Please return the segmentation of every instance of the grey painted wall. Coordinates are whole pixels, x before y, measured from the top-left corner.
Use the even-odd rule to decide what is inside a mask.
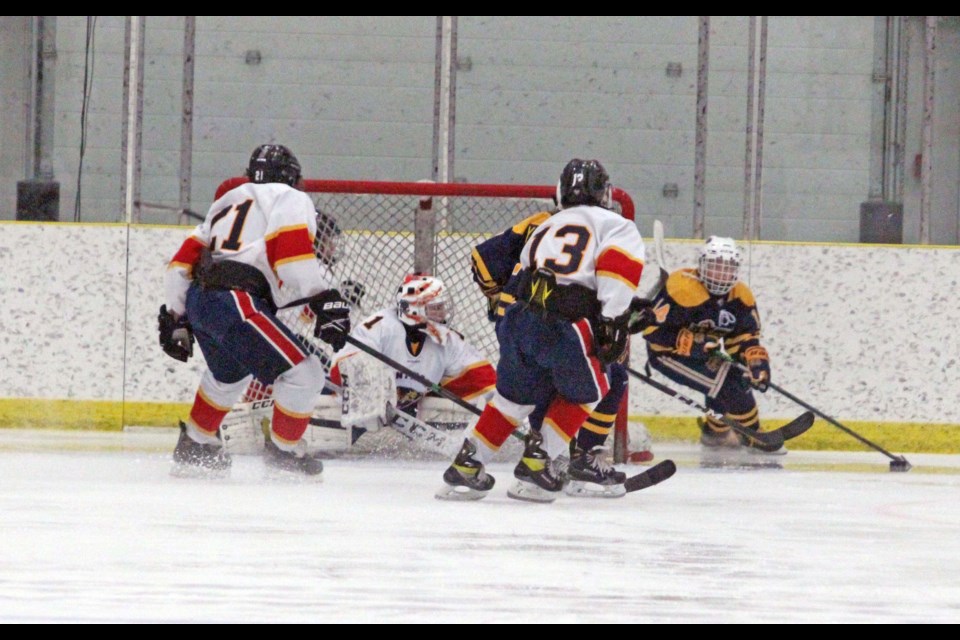
[[[27,137],[28,128],[27,98],[29,91],[29,77],[25,68],[28,64],[31,45],[30,20],[28,16],[0,16],[0,219],[13,219],[16,211],[16,188],[17,182],[29,177],[32,165],[28,152]]]
[[[692,230],[698,17],[459,17],[454,178],[471,182],[552,184],[566,160],[580,155],[601,158],[617,184],[634,197],[642,230],[656,218],[665,221],[668,237],[690,237]],[[240,174],[253,147],[268,140],[291,145],[310,177],[409,181],[431,177],[436,19],[432,16],[356,17],[279,17],[199,16],[197,20],[191,207],[203,212],[222,179]],[[763,239],[856,242],[859,238],[859,206],[868,196],[876,16],[774,17],[769,22],[763,187]],[[87,16],[57,16],[55,175],[61,183],[60,220],[73,220],[77,192],[85,59],[91,76],[79,214],[83,221],[121,221],[121,137],[124,53],[124,17],[96,16],[91,55],[86,51]],[[748,17],[711,17],[706,189],[706,233],[742,235]],[[184,17],[146,17],[142,201],[178,205]],[[957,244],[960,171],[960,18],[944,17],[939,30],[935,127],[934,242]],[[10,113],[23,113],[23,55],[15,40],[24,35],[24,17],[0,17],[3,105],[4,178],[0,190],[0,220],[15,217],[15,181],[25,174],[6,163],[24,143],[24,129]],[[912,17],[907,158],[919,153],[923,38],[921,17]],[[917,242],[920,186],[908,161],[904,240]],[[176,223],[176,215],[168,211],[144,210],[143,223]],[[247,50],[259,50],[260,64],[245,64]],[[676,199],[662,195],[668,182],[680,187]],[[666,75],[667,63],[681,63],[680,77]]]

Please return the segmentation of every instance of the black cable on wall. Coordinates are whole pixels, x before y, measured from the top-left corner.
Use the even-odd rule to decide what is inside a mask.
[[[83,89],[80,126],[79,162],[77,173],[77,185],[75,198],[74,217],[75,222],[81,222],[81,202],[82,174],[86,143],[87,123],[87,115],[94,74],[95,32],[97,16],[87,16],[86,28],[85,59]]]

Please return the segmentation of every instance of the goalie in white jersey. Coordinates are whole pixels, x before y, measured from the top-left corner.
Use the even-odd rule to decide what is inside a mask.
[[[195,334],[207,365],[174,452],[175,472],[178,476],[203,472],[221,475],[229,470],[231,459],[223,449],[219,425],[254,377],[274,386],[274,404],[269,436],[263,453],[270,468],[320,478],[323,463],[298,447],[324,380],[324,370],[319,359],[310,355],[301,339],[276,316],[278,304],[304,300],[317,317],[315,335],[335,348],[342,346],[349,331],[349,304],[340,296],[328,267],[317,260],[317,212],[312,201],[301,189],[301,164],[284,145],[266,144],[255,148],[246,171],[250,181],[226,192],[213,203],[205,218],[182,244],[169,263],[166,275],[166,301],[159,313],[160,343],[166,353],[183,362],[191,356]]]
[[[423,274],[413,274],[405,277],[397,292],[397,304],[374,313],[355,325],[350,335],[353,339],[417,374],[423,379],[468,402],[483,402],[493,393],[496,375],[493,366],[463,335],[448,326],[452,311],[441,279]],[[362,435],[363,429],[374,430],[382,423],[390,424],[397,411],[430,422],[441,408],[447,407],[441,414],[457,413],[452,402],[433,393],[422,383],[399,371],[389,373],[396,396],[384,399],[391,405],[384,413],[384,404],[374,408],[379,415],[359,423],[355,421],[362,416],[343,416],[345,425],[349,422],[354,429],[351,441]],[[362,374],[362,362],[370,363],[370,357],[360,348],[348,342],[335,356],[329,379],[335,384],[344,387],[350,396],[360,396],[360,401],[380,390],[359,387],[357,377]]]
[[[635,224],[610,210],[612,189],[606,169],[596,160],[573,159],[566,165],[558,181],[557,198],[560,210],[542,222],[522,248],[516,302],[508,307],[496,330],[500,346],[496,391],[450,467],[443,474],[445,485],[436,495],[442,499],[479,499],[493,487],[494,480],[483,468],[519,424],[539,405],[548,405],[540,435],[534,429],[528,432],[524,454],[513,473],[521,483],[508,491],[508,496],[524,500],[553,501],[564,483],[550,461],[568,452],[570,443],[591,411],[610,390],[609,365],[621,358],[627,346],[630,309],[642,272],[646,250]],[[615,475],[611,464],[591,452],[573,451],[568,471],[571,480],[604,484],[615,478],[622,485],[624,474]]]

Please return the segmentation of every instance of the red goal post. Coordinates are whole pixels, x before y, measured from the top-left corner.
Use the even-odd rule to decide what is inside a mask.
[[[319,209],[335,218],[342,231],[338,263],[334,265],[335,276],[342,281],[362,284],[365,293],[357,309],[355,321],[379,309],[395,304],[395,293],[404,275],[416,271],[431,273],[444,280],[454,311],[450,324],[464,335],[496,365],[499,353],[495,333],[487,315],[487,300],[472,279],[470,257],[473,246],[535,213],[554,207],[555,186],[457,183],[318,180],[304,180],[303,188]],[[627,398],[625,394],[617,419],[613,445],[615,462],[625,462],[627,455]],[[629,220],[636,219],[633,199],[622,189],[614,188],[613,199],[619,213]],[[216,192],[216,198],[248,180],[236,176],[221,183]],[[282,319],[292,325],[305,321],[297,310]],[[313,338],[309,330],[303,338],[310,341],[324,353],[327,347]]]

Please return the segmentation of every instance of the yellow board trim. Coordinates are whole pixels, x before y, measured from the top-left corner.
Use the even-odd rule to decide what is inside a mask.
[[[894,455],[906,453],[929,453],[960,454],[960,424],[949,424],[849,421],[834,417],[841,424]],[[789,441],[787,447],[791,450],[853,451],[874,451],[876,450],[828,422],[818,418],[811,429],[802,435]],[[642,422],[652,437],[655,449],[657,441],[698,441],[700,434],[695,418],[688,417],[630,415],[628,420],[632,422]],[[769,430],[782,426],[787,420],[770,419],[762,419],[762,430]]]
[[[131,402],[34,399],[0,399],[0,429],[50,429],[88,431],[122,431],[125,426],[174,427],[188,415],[192,403]],[[960,454],[960,424],[848,421],[836,418],[844,426],[893,454],[918,453]],[[789,441],[788,448],[794,450],[869,451],[873,449],[825,420],[817,419],[813,427],[805,434]],[[700,433],[694,417],[631,415],[628,420],[645,424],[656,446],[656,441],[697,441]],[[781,426],[787,421],[768,418],[762,421],[763,429],[768,430]]]
[[[191,403],[167,403],[63,400],[39,399],[0,399],[0,428],[61,429],[87,431],[122,431],[124,426],[130,425],[143,426],[174,427],[189,414]]]

